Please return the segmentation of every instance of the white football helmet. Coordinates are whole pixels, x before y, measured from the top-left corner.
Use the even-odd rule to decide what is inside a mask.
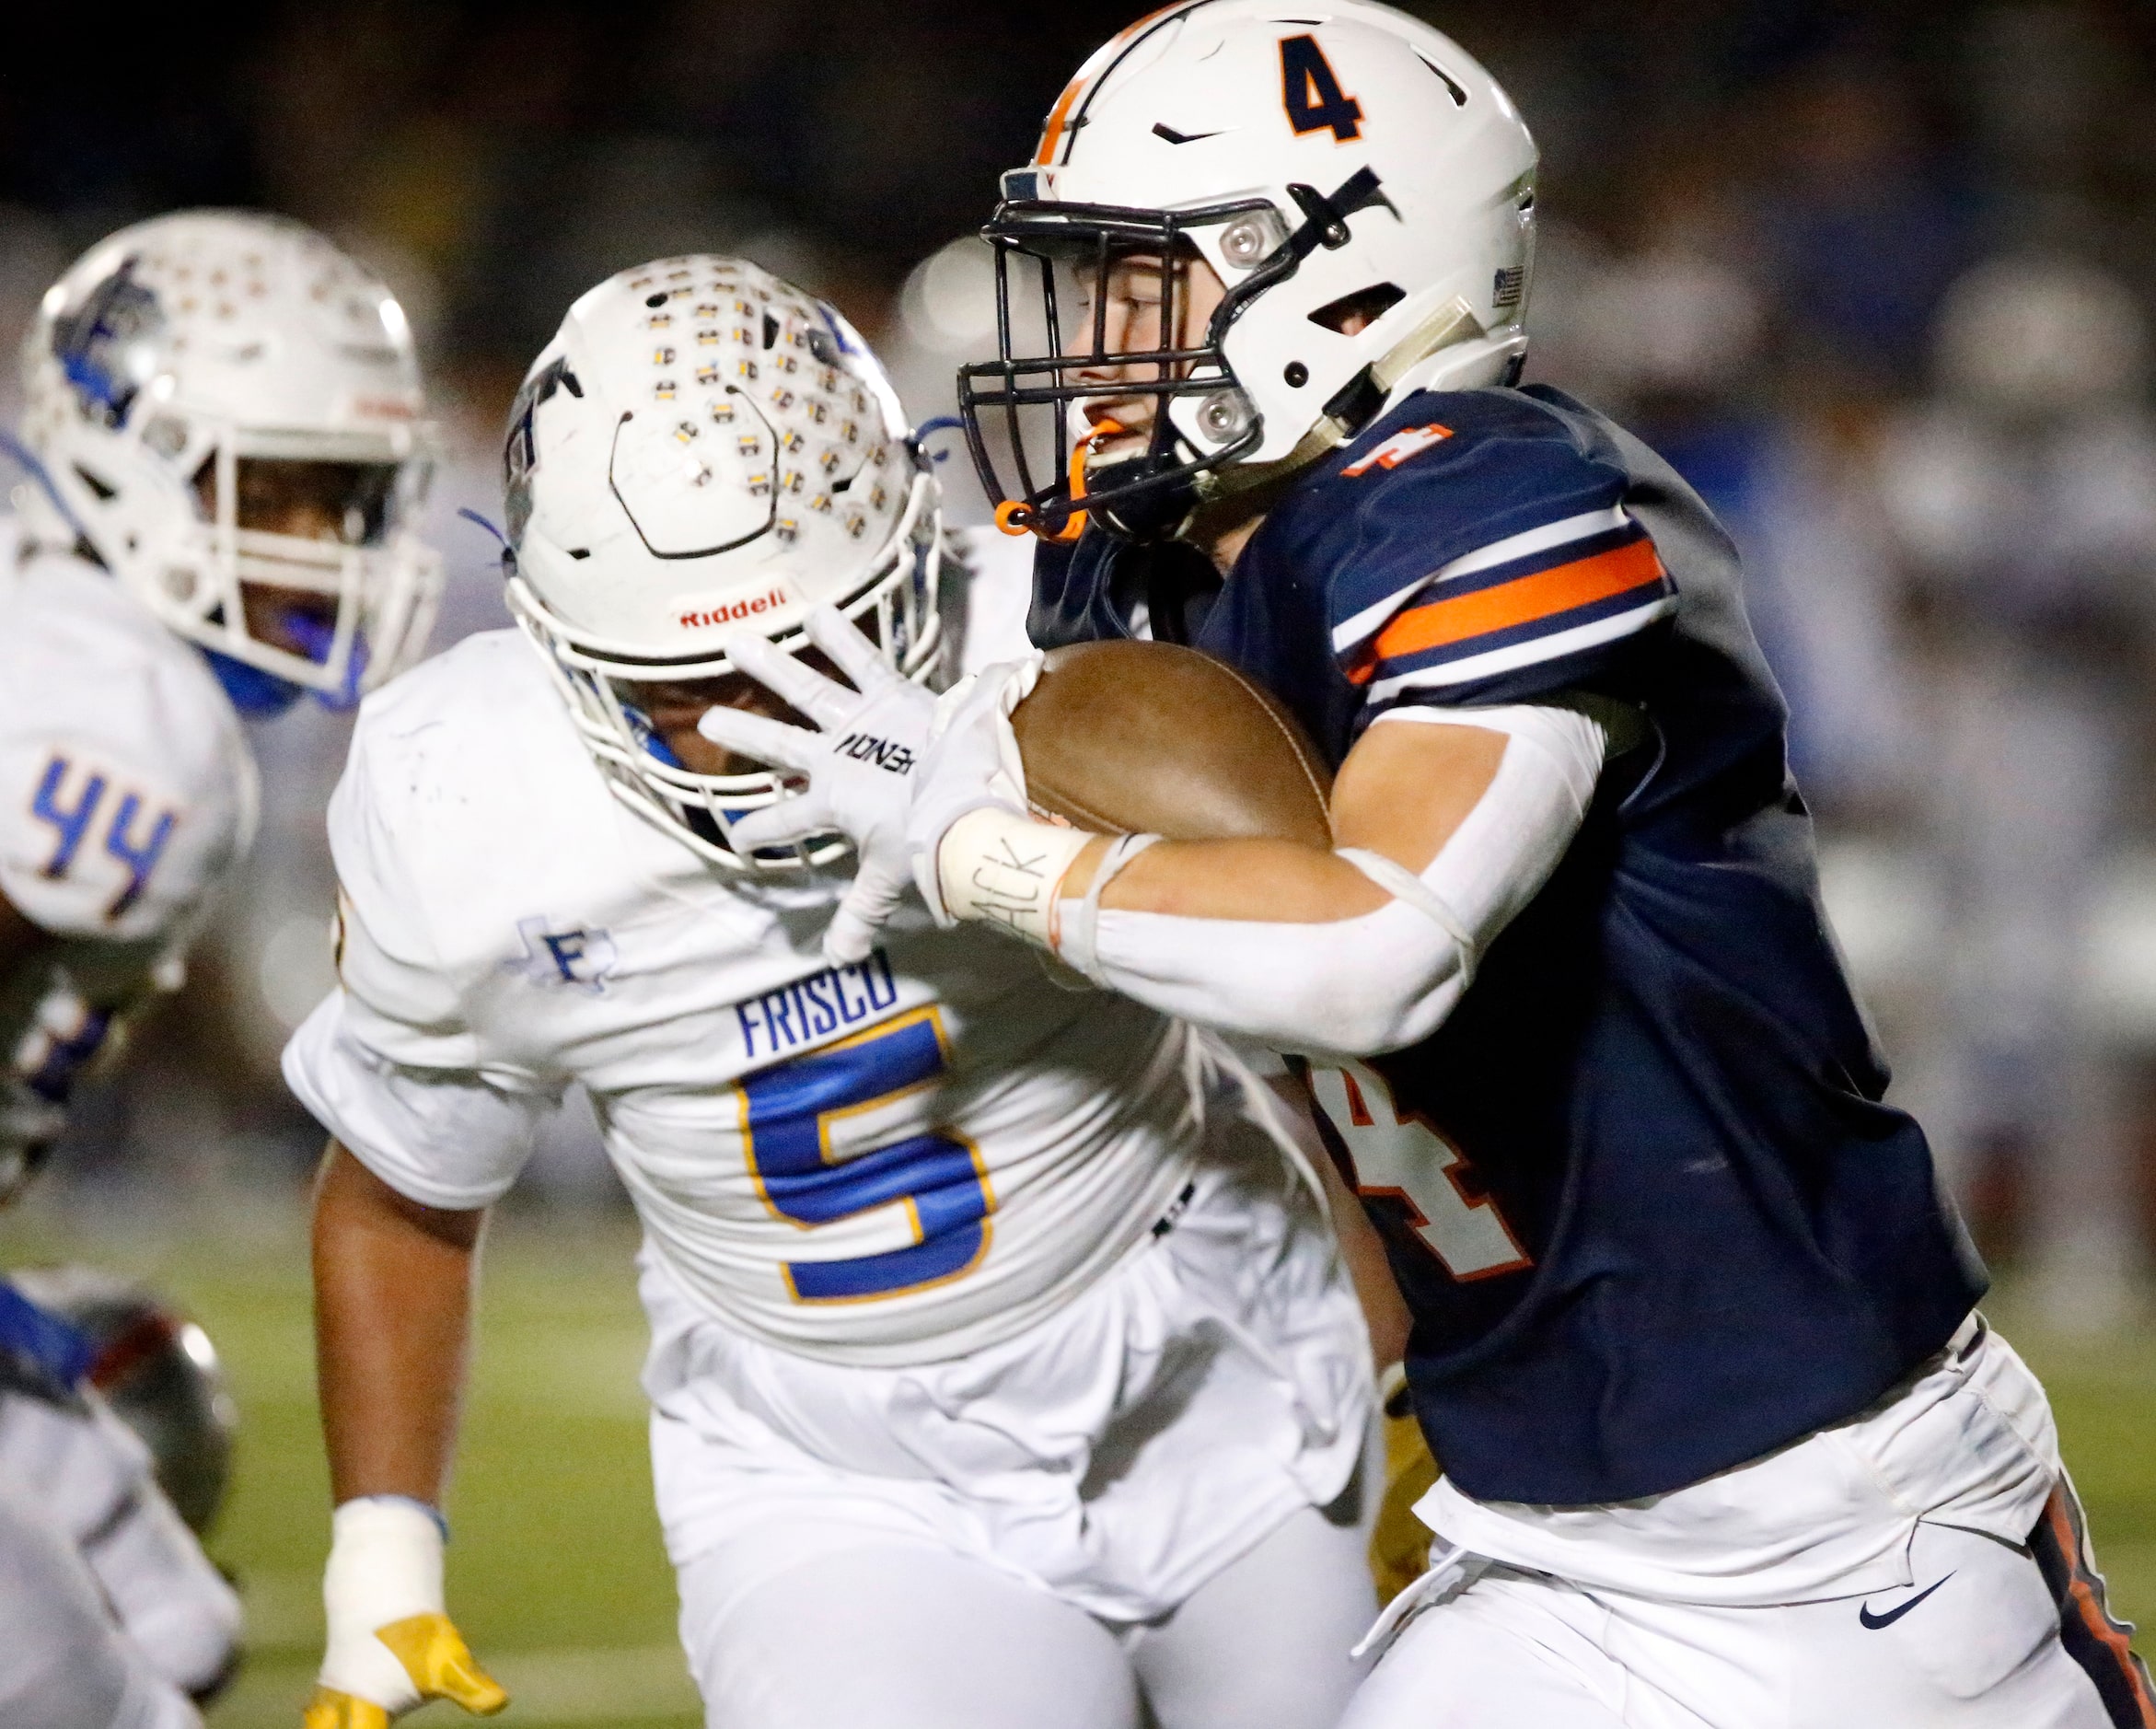
[[[1182,0],[1132,25],[1087,61],[1050,110],[1033,164],[1003,175],[1003,201],[983,233],[997,249],[1003,350],[997,360],[963,368],[959,397],[976,463],[1005,528],[1063,536],[1081,507],[1120,533],[1175,528],[1198,502],[1296,469],[1350,436],[1406,391],[1509,382],[1521,364],[1533,254],[1536,145],[1505,91],[1450,38],[1374,0],[1332,0],[1316,8],[1271,0]],[[1103,302],[1108,263],[1129,254],[1203,259],[1227,291],[1199,345],[1110,354],[1096,321],[1091,341],[1070,328],[1072,288]],[[1122,367],[1118,395],[1152,394],[1157,410],[1146,455],[1084,473],[1072,468],[1073,419],[1105,367]],[[1054,353],[1030,359],[1013,353],[1013,281],[1023,260],[1037,268]],[[1000,449],[1010,451],[1012,484],[995,472]]]
[[[910,439],[898,396],[863,340],[832,308],[744,260],[690,255],[629,269],[583,295],[528,372],[511,413],[504,455],[510,609],[552,667],[581,736],[617,795],[716,864],[792,869],[840,857],[847,843],[833,836],[779,853],[738,853],[729,840],[734,818],[786,795],[777,773],[699,774],[674,760],[639,706],[638,685],[737,677],[722,649],[732,632],[749,627],[791,651],[806,645],[801,624],[812,606],[829,601],[872,636],[898,672],[926,681],[937,665],[941,524],[936,485]]]
[[[304,687],[337,705],[389,678],[423,648],[439,595],[440,563],[411,528],[429,477],[422,387],[411,335],[400,305],[378,280],[318,234],[290,220],[245,211],[189,211],[138,223],[93,247],[47,293],[23,346],[24,442],[38,482],[17,496],[32,538],[87,547],[138,600],[172,629],[212,652],[223,680],[243,707],[272,709]],[[316,532],[281,532],[248,524],[261,495],[306,501]]]

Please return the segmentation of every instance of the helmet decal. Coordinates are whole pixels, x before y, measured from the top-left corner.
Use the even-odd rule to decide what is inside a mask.
[[[136,394],[155,377],[158,349],[167,328],[154,292],[133,279],[139,259],[130,255],[109,277],[95,286],[76,312],[53,320],[52,350],[85,416],[113,429],[122,425]]]
[[[1085,107],[1122,60],[1156,29],[1178,17],[1210,4],[1211,0],[1176,0],[1142,17],[1109,41],[1066,86],[1047,119],[1034,161],[1037,167],[1055,164],[1060,145],[1066,160],[1072,145],[1086,122]],[[1106,58],[1107,62],[1095,74],[1094,64]]]
[[[504,453],[504,510],[507,543],[512,550],[519,543],[530,515],[530,476],[537,458],[533,423],[537,409],[562,389],[581,400],[584,389],[564,357],[560,357],[523,382],[513,403]]]
[[[532,366],[513,407],[504,444],[509,611],[544,659],[581,740],[615,796],[708,862],[736,870],[793,871],[839,859],[849,843],[835,834],[748,855],[727,838],[739,816],[790,795],[783,774],[759,762],[685,760],[667,743],[671,718],[739,679],[725,656],[728,636],[744,628],[798,653],[808,608],[827,601],[855,621],[899,674],[927,681],[942,670],[937,489],[880,365],[840,311],[744,259],[696,254],[661,260],[618,273],[579,297]]]

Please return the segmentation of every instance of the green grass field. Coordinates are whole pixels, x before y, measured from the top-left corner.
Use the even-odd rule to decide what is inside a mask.
[[[490,1244],[482,1296],[479,1363],[452,1506],[451,1608],[473,1644],[516,1695],[501,1723],[688,1729],[701,1721],[674,1637],[672,1583],[653,1514],[637,1375],[644,1337],[632,1286],[632,1228],[614,1221],[511,1222]],[[150,1275],[203,1322],[226,1356],[245,1418],[235,1493],[211,1549],[241,1577],[250,1609],[252,1657],[242,1681],[210,1714],[215,1729],[295,1728],[320,1648],[319,1578],[327,1541],[326,1490],[313,1392],[307,1299],[299,1221],[274,1217],[206,1237],[162,1242],[59,1225],[49,1216],[16,1220],[0,1231],[0,1266],[75,1258]],[[2156,1614],[2156,1340],[2147,1331],[2101,1343],[2059,1341],[2031,1329],[2008,1292],[1989,1310],[2047,1381],[2118,1610],[2131,1619]],[[448,1707],[435,1707],[422,1722],[457,1721]]]

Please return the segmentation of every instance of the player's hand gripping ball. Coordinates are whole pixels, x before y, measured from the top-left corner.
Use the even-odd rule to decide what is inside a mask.
[[[1330,849],[1329,772],[1290,714],[1273,698],[1227,666],[1186,646],[1130,641],[1081,644],[989,667],[937,700],[893,675],[852,625],[827,607],[809,616],[807,634],[857,687],[850,690],[755,637],[729,645],[729,658],[817,725],[817,733],[722,708],[704,715],[699,729],[715,743],[809,777],[808,793],[741,818],[733,834],[748,848],[780,845],[836,829],[855,842],[860,873],[825,941],[834,959],[859,960],[911,874],[939,922],[950,922],[937,885],[936,853],[945,835],[968,812],[990,805],[1099,834],[1156,834],[1171,840],[1277,838]]]

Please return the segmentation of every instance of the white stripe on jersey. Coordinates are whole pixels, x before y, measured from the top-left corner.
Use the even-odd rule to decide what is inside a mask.
[[[1333,631],[1335,653],[1344,653],[1380,630],[1390,618],[1423,589],[1540,552],[1627,527],[1630,520],[1621,505],[1584,513],[1507,537],[1447,563],[1430,575],[1406,586],[1347,620]]]
[[[1440,688],[1471,682],[1593,647],[1622,637],[1675,610],[1677,597],[1664,594],[1637,608],[1563,631],[1441,665],[1410,671],[1372,683],[1365,701],[1374,703],[1406,689]]]

